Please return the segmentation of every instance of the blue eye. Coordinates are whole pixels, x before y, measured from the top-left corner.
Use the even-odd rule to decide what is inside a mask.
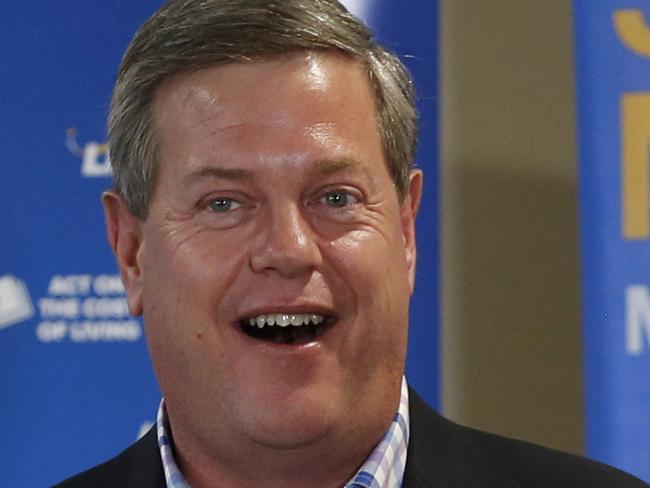
[[[211,201],[209,205],[210,209],[216,212],[224,212],[235,209],[241,207],[241,204],[230,198],[218,198]]]
[[[327,205],[332,207],[341,208],[358,203],[358,200],[353,196],[347,192],[339,190],[329,192],[321,198],[321,202]]]

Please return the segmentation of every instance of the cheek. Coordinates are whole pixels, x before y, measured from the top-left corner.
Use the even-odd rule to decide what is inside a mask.
[[[341,296],[344,289],[351,305],[350,311],[353,321],[349,323],[341,349],[339,361],[353,378],[352,382],[372,385],[379,378],[397,382],[402,374],[407,342],[409,286],[403,248],[391,244],[401,245],[401,240],[385,239],[385,235],[358,233],[332,243],[327,261],[337,263],[338,286],[336,295]]]
[[[326,261],[331,263],[340,279],[339,287],[347,290],[352,295],[356,315],[366,322],[359,329],[364,333],[389,327],[393,324],[407,321],[409,294],[408,269],[403,241],[399,232],[372,232],[358,231],[345,236],[330,244]],[[385,331],[392,335],[396,331],[392,329]]]
[[[238,262],[238,258],[244,251],[241,239],[224,236],[221,232],[197,226],[184,229],[168,229],[164,234],[151,239],[153,246],[148,255],[145,265],[155,274],[164,279],[194,281],[199,282],[203,279],[211,278],[215,275],[227,277],[228,271]]]
[[[189,238],[176,234],[177,239],[168,237],[149,240],[155,245],[148,247],[143,263],[145,267],[143,300],[146,335],[156,371],[165,391],[182,384],[191,389],[204,383],[200,377],[223,374],[219,369],[228,368],[227,364],[214,363],[210,360],[216,356],[224,357],[224,327],[228,325],[222,319],[222,303],[240,272],[245,252],[241,246],[230,246],[227,241],[215,237],[213,232],[196,232]]]
[[[198,329],[206,326],[206,320],[214,320],[221,301],[240,271],[246,255],[244,246],[231,244],[231,240],[221,238],[208,230],[199,230],[192,232],[169,232],[164,235],[150,237],[143,261],[143,271],[144,289],[143,300],[145,320],[149,318],[157,324],[163,323],[173,327],[181,320],[185,329]]]
[[[408,269],[404,242],[399,226],[393,225],[378,229],[372,227],[347,233],[329,244],[328,250],[333,257],[331,261],[338,263],[340,271],[347,279],[348,283],[358,283],[357,287],[361,288],[361,282],[365,281],[368,288],[381,288],[387,291],[390,287],[385,287],[385,281],[408,282]]]

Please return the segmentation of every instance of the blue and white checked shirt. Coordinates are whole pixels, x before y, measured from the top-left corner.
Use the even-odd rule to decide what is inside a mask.
[[[401,488],[405,467],[409,434],[408,389],[404,376],[402,380],[400,404],[391,424],[385,435],[355,475],[345,484],[343,488]],[[171,441],[168,434],[169,428],[163,399],[158,410],[157,421],[157,431],[158,441],[166,482],[168,488],[189,488],[189,485],[180,471],[173,456]]]

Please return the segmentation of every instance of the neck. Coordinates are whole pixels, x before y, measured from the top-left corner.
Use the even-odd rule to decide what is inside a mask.
[[[197,422],[195,418],[184,413],[190,409],[174,409],[174,404],[168,403],[168,417],[177,463],[186,480],[195,488],[219,486],[225,488],[290,487],[339,488],[351,479],[385,435],[399,406],[401,387],[401,376],[394,388],[383,388],[365,393],[360,397],[368,399],[363,409],[357,408],[335,413],[332,417],[316,418],[311,413],[266,419],[266,425],[253,417],[255,429],[238,422]],[[223,419],[230,414],[216,411],[208,418]]]
[[[341,488],[351,478],[365,461],[383,436],[389,426],[385,425],[380,432],[372,434],[372,441],[354,442],[362,439],[348,439],[332,442],[324,438],[319,443],[308,446],[282,450],[261,446],[250,447],[242,451],[205,455],[202,451],[184,443],[176,444],[176,455],[180,468],[189,484],[194,488],[219,486],[225,488],[256,488],[262,486],[266,488],[287,488],[308,486],[315,488]],[[360,446],[355,449],[349,447],[355,445]]]

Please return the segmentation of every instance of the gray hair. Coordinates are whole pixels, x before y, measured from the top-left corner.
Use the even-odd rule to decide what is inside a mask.
[[[141,27],[126,50],[120,66],[111,104],[108,125],[110,153],[116,190],[122,195],[131,213],[143,220],[147,219],[148,207],[155,185],[157,170],[157,146],[151,109],[154,92],[162,81],[172,76],[216,65],[272,58],[300,50],[334,50],[361,61],[374,90],[378,127],[383,144],[386,161],[398,195],[402,199],[408,189],[417,136],[417,115],[414,103],[414,89],[410,75],[398,58],[378,44],[367,27],[350,13],[336,0],[170,0]]]

